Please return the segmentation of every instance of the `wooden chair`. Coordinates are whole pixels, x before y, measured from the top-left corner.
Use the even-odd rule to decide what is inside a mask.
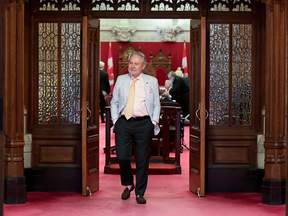
[[[159,86],[164,86],[165,84],[165,80],[167,80],[167,75],[171,70],[171,52],[170,50],[167,56],[163,53],[161,48],[160,48],[158,53],[154,56],[152,50],[150,53],[150,62],[155,69],[156,71],[156,77],[158,80]]]

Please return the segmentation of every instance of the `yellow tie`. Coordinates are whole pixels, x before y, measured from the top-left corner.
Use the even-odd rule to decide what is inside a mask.
[[[124,114],[127,120],[131,118],[132,116],[132,112],[134,103],[135,95],[135,83],[137,79],[135,78],[134,78],[130,87],[130,89],[127,102],[125,112],[125,114]]]

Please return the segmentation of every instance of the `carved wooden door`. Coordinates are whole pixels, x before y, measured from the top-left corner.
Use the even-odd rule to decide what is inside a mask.
[[[207,112],[205,108],[205,104],[206,72],[206,17],[202,17],[200,26],[196,28],[192,27],[192,23],[191,22],[190,39],[191,60],[191,65],[190,92],[190,135],[189,176],[189,187],[190,191],[191,191],[199,196],[205,196],[205,119],[207,115]]]
[[[82,110],[81,114],[82,120],[82,187],[82,195],[86,195],[91,194],[99,189],[99,70],[98,66],[99,58],[99,20],[94,19],[90,21],[87,17],[83,17],[82,42],[82,93],[81,104]]]

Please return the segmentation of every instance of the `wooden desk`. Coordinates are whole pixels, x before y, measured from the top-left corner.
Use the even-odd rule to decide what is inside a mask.
[[[180,157],[180,121],[181,107],[171,106],[161,106],[159,125],[161,130],[158,135],[153,137],[152,142],[151,148],[156,147],[158,153],[155,155],[151,154],[150,158],[149,167],[149,174],[181,174]],[[105,161],[104,174],[120,174],[120,171],[118,163],[117,157],[111,154],[111,129],[112,123],[111,118],[110,107],[106,107],[106,132]],[[175,126],[175,130],[174,134],[175,138],[173,142],[175,151],[172,155],[170,152],[170,128],[169,128],[171,121]],[[136,170],[135,165],[135,159],[136,158],[132,157],[132,167],[134,174]],[[153,152],[153,149],[150,150]]]

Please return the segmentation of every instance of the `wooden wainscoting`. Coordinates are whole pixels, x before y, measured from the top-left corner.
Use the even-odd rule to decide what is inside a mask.
[[[248,127],[243,127],[235,128],[231,127],[221,128],[220,129],[215,127],[213,131],[210,126],[210,132],[208,129],[208,139],[206,143],[206,180],[207,178],[206,186],[207,192],[257,192],[261,191],[261,183],[264,172],[257,169],[257,140],[256,131]]]
[[[27,185],[27,191],[70,191],[81,192],[81,180],[82,176],[81,171],[81,125],[55,125],[43,126],[39,125],[34,128],[32,136],[33,137],[32,144],[32,168],[28,169],[25,169],[25,174]]]

